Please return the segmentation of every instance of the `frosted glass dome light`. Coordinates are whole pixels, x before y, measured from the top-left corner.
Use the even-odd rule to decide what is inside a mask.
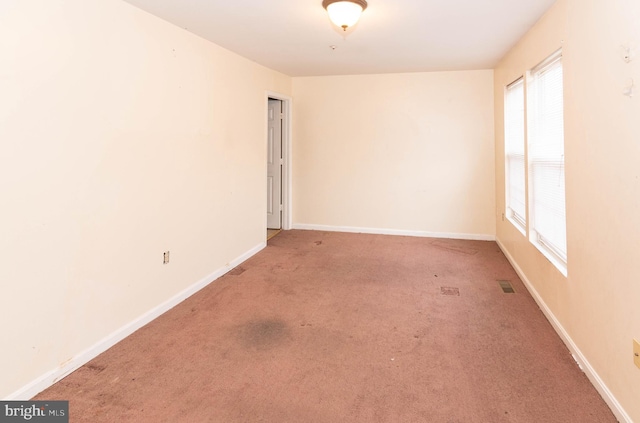
[[[327,11],[330,19],[334,24],[340,27],[345,31],[350,27],[356,24],[365,8],[366,10],[367,4],[365,0],[324,0],[322,4]]]

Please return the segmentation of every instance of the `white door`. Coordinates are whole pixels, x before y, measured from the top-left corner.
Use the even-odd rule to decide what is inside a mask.
[[[282,114],[282,101],[278,100],[268,99],[268,132],[267,175],[267,228],[272,229],[281,229],[282,201],[282,123],[283,119]]]

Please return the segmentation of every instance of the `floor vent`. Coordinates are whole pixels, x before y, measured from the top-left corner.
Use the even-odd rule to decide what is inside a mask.
[[[459,288],[451,287],[441,287],[441,294],[443,295],[454,296],[458,296],[460,295]]]
[[[499,280],[498,282],[503,292],[503,293],[507,293],[510,294],[515,293],[515,291],[513,287],[509,281],[503,280]]]
[[[242,274],[245,270],[243,267],[239,266],[232,269],[232,270],[227,273],[230,275],[237,276]]]

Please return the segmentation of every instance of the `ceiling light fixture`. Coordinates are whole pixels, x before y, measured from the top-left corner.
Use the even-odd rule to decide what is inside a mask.
[[[345,31],[350,27],[356,24],[359,19],[361,14],[367,7],[367,2],[364,0],[323,0],[322,5],[327,11],[332,22],[336,25],[340,27]]]

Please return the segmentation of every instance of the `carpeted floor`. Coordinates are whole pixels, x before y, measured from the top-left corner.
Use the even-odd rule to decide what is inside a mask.
[[[287,230],[271,240],[266,249],[36,397],[40,400],[69,399],[71,422],[389,422],[480,423],[519,422],[523,423],[612,422],[616,419],[571,356],[494,242],[469,241]],[[516,293],[504,293],[497,280],[510,280]]]

